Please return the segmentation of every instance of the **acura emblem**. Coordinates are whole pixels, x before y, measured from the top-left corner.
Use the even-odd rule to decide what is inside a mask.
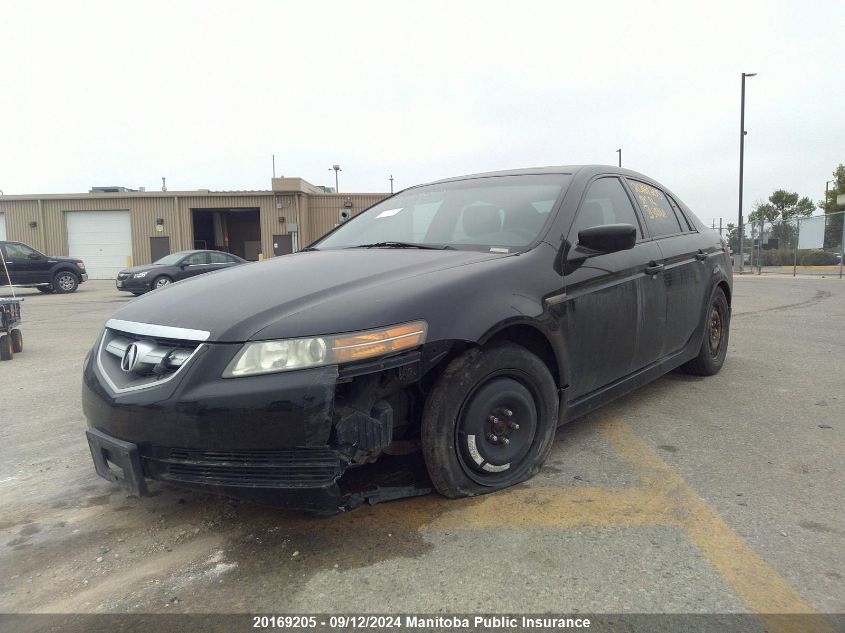
[[[139,352],[138,347],[135,343],[131,343],[126,349],[121,360],[121,369],[125,372],[129,373],[135,370],[138,359],[138,354]]]

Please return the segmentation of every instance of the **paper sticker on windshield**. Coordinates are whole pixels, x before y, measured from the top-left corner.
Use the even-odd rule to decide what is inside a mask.
[[[377,215],[376,218],[391,217],[399,213],[402,209],[403,208],[395,208],[397,209],[392,209],[386,210]]]
[[[509,248],[497,247],[490,247],[490,252],[497,253],[509,253],[510,249]]]

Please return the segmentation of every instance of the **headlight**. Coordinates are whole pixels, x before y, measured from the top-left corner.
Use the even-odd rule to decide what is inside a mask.
[[[78,262],[77,261],[77,265],[81,270],[85,270],[85,266],[84,262],[80,262],[82,261]]]
[[[426,341],[427,325],[424,320],[355,333],[305,338],[246,343],[229,364],[223,374],[224,378],[271,373],[350,362],[376,357],[419,346]]]
[[[141,272],[133,275],[134,278],[141,278],[145,277],[148,273],[146,272]]]

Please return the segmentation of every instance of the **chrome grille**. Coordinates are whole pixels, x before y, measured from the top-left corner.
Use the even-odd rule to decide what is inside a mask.
[[[114,335],[105,346],[105,351],[115,356],[122,361],[126,355],[127,349],[134,344],[137,350],[133,372],[144,375],[155,373],[156,367],[162,372],[174,371],[183,365],[195,350],[196,346],[189,348],[170,345],[164,345],[141,339],[134,339],[123,336]]]
[[[179,328],[112,320],[108,323],[98,350],[97,361],[101,373],[111,388],[118,392],[129,391],[157,386],[174,377],[204,345],[197,338],[197,330],[183,330]],[[154,335],[163,331],[169,334],[185,333],[185,338],[173,339]]]

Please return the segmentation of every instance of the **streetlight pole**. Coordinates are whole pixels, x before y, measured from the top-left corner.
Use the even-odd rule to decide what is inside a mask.
[[[335,164],[328,170],[334,170],[335,174],[335,179],[336,183],[335,192],[339,194],[338,176],[338,172],[342,170],[340,166],[341,165]]]
[[[391,173],[389,180],[390,180],[390,193],[392,194],[394,193],[393,184],[394,179]]]
[[[743,248],[744,233],[743,228],[743,209],[742,205],[743,195],[744,144],[744,139],[746,132],[744,127],[745,109],[745,83],[746,77],[751,77],[756,76],[756,73],[743,73],[741,77],[741,116],[740,149],[739,178],[739,199],[738,222],[739,254],[739,259],[738,272],[742,274],[744,261]]]
[[[622,148],[616,150],[616,151],[618,154],[618,166],[621,167],[622,165]]]

